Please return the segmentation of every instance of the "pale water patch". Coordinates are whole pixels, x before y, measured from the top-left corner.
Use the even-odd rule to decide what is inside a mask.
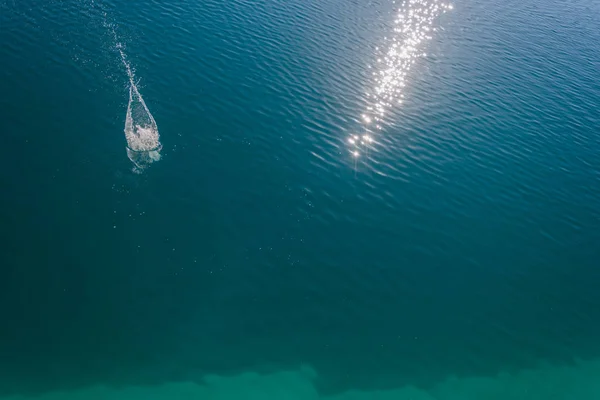
[[[202,378],[197,382],[170,383],[154,386],[133,386],[116,388],[100,386],[71,391],[47,393],[39,396],[13,396],[0,398],[0,400],[100,400],[279,400],[426,400],[545,400],[579,400],[600,399],[600,360],[575,363],[567,366],[556,366],[548,365],[521,371],[512,374],[502,373],[494,377],[472,377],[448,378],[428,390],[407,386],[392,390],[370,391],[350,391],[332,396],[320,396],[315,385],[316,374],[312,369],[305,367],[295,371],[285,371],[264,375],[253,373],[244,373],[236,376],[224,377],[209,375]]]

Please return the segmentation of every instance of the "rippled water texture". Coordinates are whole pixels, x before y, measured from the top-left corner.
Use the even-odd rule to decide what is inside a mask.
[[[0,398],[15,400],[40,395],[40,399],[228,398],[360,400],[364,399],[599,399],[598,364],[600,357],[600,249],[600,81],[600,3],[592,0],[506,1],[377,0],[129,1],[98,0],[30,1],[0,0],[0,183]],[[160,129],[160,161],[140,174],[132,173],[124,130],[132,83],[124,68],[115,37],[135,71],[135,85]]]

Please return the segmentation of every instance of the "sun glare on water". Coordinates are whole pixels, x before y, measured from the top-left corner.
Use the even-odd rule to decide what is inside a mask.
[[[432,38],[432,34],[435,32],[434,23],[439,16],[453,8],[451,4],[444,3],[438,0],[405,0],[400,5],[394,22],[393,33],[386,43],[387,49],[382,57],[378,59],[375,66],[368,66],[373,70],[374,84],[373,88],[367,95],[368,104],[362,118],[365,133],[361,135],[353,134],[348,138],[351,154],[355,159],[360,155],[361,151],[375,142],[372,132],[381,130],[386,112],[395,105],[401,104],[404,96],[403,91],[411,68],[415,61],[426,55],[423,51],[424,43]]]

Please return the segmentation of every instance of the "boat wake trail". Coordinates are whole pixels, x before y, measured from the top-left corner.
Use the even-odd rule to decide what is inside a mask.
[[[127,110],[124,130],[127,143],[126,149],[128,157],[134,165],[134,172],[140,173],[151,164],[161,159],[160,152],[162,148],[157,125],[142,96],[139,91],[134,79],[134,75],[124,53],[121,45],[117,43],[117,48],[119,52],[127,73],[129,80],[129,100]]]

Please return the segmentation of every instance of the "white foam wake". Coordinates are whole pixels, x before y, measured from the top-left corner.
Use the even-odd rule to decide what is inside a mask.
[[[157,125],[135,83],[134,75],[121,47],[117,46],[130,81],[129,88],[129,100],[127,110],[124,130],[127,143],[127,153],[128,157],[134,164],[134,171],[139,173],[154,162],[158,161],[161,157],[160,152],[162,148]]]

